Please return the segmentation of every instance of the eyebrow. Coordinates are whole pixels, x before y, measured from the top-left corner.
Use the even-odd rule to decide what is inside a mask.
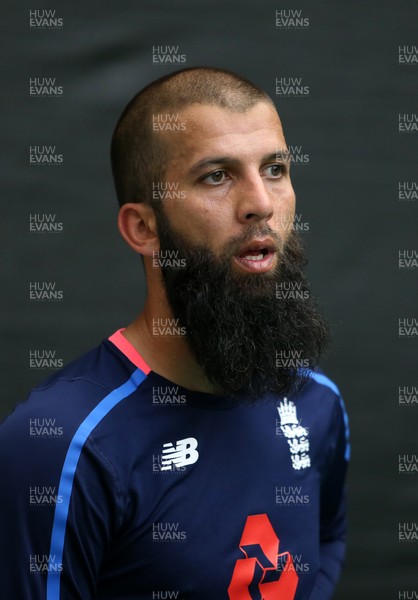
[[[193,164],[189,171],[192,173],[196,173],[207,167],[226,164],[233,165],[237,165],[241,163],[241,160],[232,157],[224,156],[216,156],[214,157],[210,157],[204,158]],[[278,151],[270,153],[262,157],[261,163],[269,162],[275,160],[280,160],[287,163],[290,159],[290,152],[287,150],[278,150]]]

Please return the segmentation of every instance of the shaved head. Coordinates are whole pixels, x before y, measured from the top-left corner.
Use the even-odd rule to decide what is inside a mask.
[[[161,181],[164,176],[169,156],[168,147],[162,136],[153,130],[153,115],[168,113],[179,111],[193,104],[215,105],[233,112],[245,112],[261,101],[275,106],[266,93],[253,84],[231,72],[214,68],[198,67],[179,71],[154,81],[137,94],[129,103],[123,112],[117,124],[112,138],[111,151],[112,169],[119,205],[129,202],[151,202],[153,183]]]

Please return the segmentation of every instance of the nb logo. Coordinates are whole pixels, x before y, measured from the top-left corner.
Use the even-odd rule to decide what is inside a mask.
[[[163,445],[162,456],[161,470],[172,470],[173,466],[176,468],[196,463],[199,457],[197,449],[198,441],[194,438],[190,437],[177,441],[175,448],[172,443],[166,443]]]
[[[255,598],[265,600],[294,600],[299,578],[295,570],[292,558],[289,552],[279,553],[279,540],[266,514],[248,516],[239,546],[245,557],[237,560],[228,590],[229,600],[254,600]]]

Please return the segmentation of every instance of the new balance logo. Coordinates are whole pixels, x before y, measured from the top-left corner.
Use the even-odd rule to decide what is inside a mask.
[[[177,441],[175,448],[172,443],[167,443],[163,444],[161,470],[163,471],[168,470],[172,470],[173,466],[176,468],[196,463],[199,457],[197,449],[198,441],[194,438],[190,437]]]

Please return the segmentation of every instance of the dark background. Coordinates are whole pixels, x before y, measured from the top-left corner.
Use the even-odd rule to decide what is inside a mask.
[[[417,44],[417,3],[411,0],[399,2],[254,2],[137,1],[60,3],[47,0],[35,2],[9,3],[2,18],[3,40],[1,93],[3,176],[1,209],[1,273],[2,375],[1,417],[26,397],[29,389],[52,372],[29,369],[29,351],[52,349],[66,364],[118,328],[127,325],[140,309],[145,294],[140,259],[123,244],[115,225],[117,208],[109,166],[109,140],[116,121],[127,101],[145,84],[179,67],[152,64],[152,46],[175,44],[188,59],[182,66],[211,65],[232,69],[263,87],[277,102],[288,144],[301,145],[310,162],[292,169],[299,211],[310,227],[304,238],[309,248],[311,280],[334,326],[334,347],[324,366],[328,374],[338,383],[350,412],[353,452],[350,476],[350,532],[347,565],[335,599],[395,599],[405,591],[418,591],[418,544],[398,541],[399,522],[418,523],[418,476],[398,474],[398,454],[417,454],[418,406],[399,406],[398,387],[418,385],[416,366],[417,337],[399,338],[398,318],[416,318],[417,270],[398,269],[398,250],[416,250],[417,202],[398,201],[399,181],[416,181],[416,135],[398,132],[398,114],[416,111],[417,66],[398,65],[398,46]],[[62,166],[30,166],[30,145],[52,145],[65,158]],[[52,9],[65,22],[61,29],[34,30],[29,27],[29,9]],[[53,77],[63,88],[63,97],[35,98],[29,96],[30,77]],[[29,282],[51,281],[64,293],[62,302],[30,302]],[[275,9],[298,9],[309,19],[309,29],[278,29],[275,25]],[[275,77],[301,77],[310,97],[276,98]],[[52,213],[64,228],[60,234],[34,234],[29,231],[30,214]]]

